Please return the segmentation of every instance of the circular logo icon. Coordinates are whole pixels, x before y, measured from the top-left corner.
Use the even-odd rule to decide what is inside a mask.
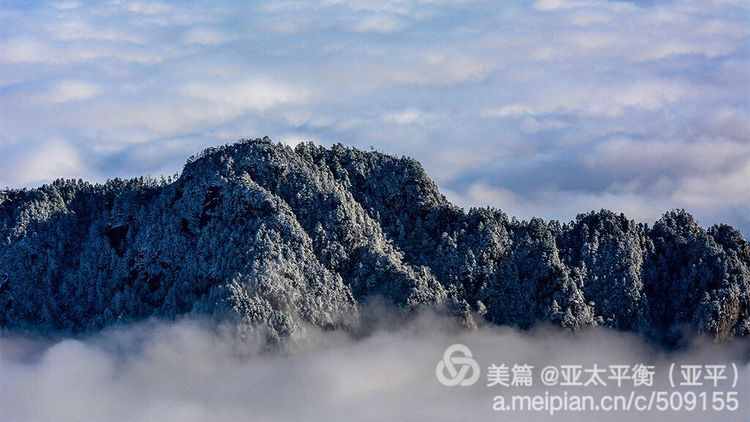
[[[450,387],[459,386],[470,386],[476,383],[480,376],[480,369],[478,363],[473,357],[471,350],[466,346],[462,344],[453,344],[446,349],[441,360],[437,364],[435,371],[436,378],[442,385]]]

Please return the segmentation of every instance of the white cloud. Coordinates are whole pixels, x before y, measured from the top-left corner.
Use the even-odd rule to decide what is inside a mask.
[[[508,117],[513,118],[528,115],[535,114],[535,110],[528,106],[521,104],[510,104],[494,108],[488,108],[481,111],[481,116],[487,118],[504,118]]]
[[[743,166],[726,172],[718,173],[711,173],[707,175],[687,175],[674,194],[675,198],[688,209],[696,209],[706,212],[730,206],[737,207],[750,208],[750,191],[748,191],[748,180],[750,180],[750,160],[747,160]]]
[[[0,151],[4,152],[4,156],[12,161],[8,165],[0,167],[0,186],[36,185],[58,178],[76,178],[85,176],[85,164],[76,150],[63,140],[51,140],[40,144],[29,146],[23,150],[11,146],[10,151],[4,151],[0,145]]]
[[[678,101],[689,95],[691,89],[677,82],[663,81],[645,81],[630,84],[612,92],[615,105],[608,113],[620,113],[623,111],[616,106],[625,107],[634,107],[646,110],[656,110],[664,106]],[[593,105],[589,107],[597,107]]]
[[[561,9],[574,8],[586,6],[591,4],[591,1],[573,0],[538,0],[534,2],[534,6],[537,10],[546,11]]]
[[[36,98],[40,101],[52,103],[64,103],[89,99],[97,96],[101,93],[101,89],[97,85],[83,81],[69,80],[65,81],[61,81],[53,85],[49,91]]]
[[[577,32],[567,37],[567,42],[575,48],[578,52],[587,51],[589,52],[597,50],[609,49],[610,47],[618,42],[617,37],[600,31],[601,32]]]
[[[663,59],[677,55],[700,54],[710,58],[720,56],[731,52],[734,48],[734,46],[721,43],[698,43],[675,40],[676,41],[668,41],[647,46],[635,57],[637,60],[646,61]]]
[[[520,126],[521,131],[525,133],[532,134],[552,130],[557,130],[569,127],[570,124],[562,120],[554,118],[545,118],[529,116],[522,119]]]
[[[189,83],[180,90],[186,96],[211,102],[219,106],[225,106],[238,111],[251,110],[264,110],[284,104],[299,104],[307,102],[311,97],[311,93],[305,88],[262,78],[238,81],[220,82],[201,82]]]
[[[668,142],[657,140],[636,140],[619,138],[605,141],[595,146],[591,152],[584,159],[584,164],[590,167],[597,168],[604,170],[626,172],[634,176],[642,175],[652,177],[654,173],[664,173],[669,172],[682,175],[693,175],[729,171],[745,162],[750,162],[750,144],[723,140],[683,142],[677,141]]]
[[[86,22],[78,20],[70,20],[72,21],[56,22],[48,26],[48,30],[55,39],[66,41],[75,41],[88,40],[103,41],[120,42],[143,43],[143,38],[134,33],[130,33],[107,27],[100,27],[94,26]]]
[[[457,53],[432,52],[424,54],[416,63],[409,63],[399,68],[395,66],[388,70],[388,80],[400,84],[409,84],[421,86],[447,86],[470,82],[476,82],[488,77],[494,68],[493,64],[489,61]]]
[[[155,2],[148,2],[130,1],[125,4],[126,10],[132,13],[146,15],[157,15],[167,13],[173,10],[173,8],[170,4]]]
[[[465,187],[488,180],[518,195],[518,211],[531,210],[551,216],[565,208],[537,198],[564,199],[549,192],[567,192],[571,208],[601,202],[617,206],[631,200],[635,211],[684,204],[711,221],[740,222],[741,189],[748,129],[748,36],[746,4],[734,0],[653,2],[558,0],[496,4],[484,1],[420,0],[358,0],[284,1],[254,6],[233,3],[123,2],[100,3],[27,5],[0,5],[0,22],[8,36],[0,41],[0,149],[12,140],[22,140],[29,151],[54,139],[69,139],[70,148],[92,154],[80,163],[82,174],[119,175],[158,171],[181,161],[175,155],[238,137],[272,135],[286,142],[309,136],[321,141],[333,140],[418,158],[441,185],[468,197]],[[19,153],[0,156],[0,168],[12,168]],[[158,153],[165,143],[183,145],[167,154]],[[154,157],[141,160],[114,160],[126,151],[129,157]],[[565,183],[552,187],[555,172]]]
[[[69,10],[76,9],[80,7],[81,7],[81,3],[77,1],[60,1],[58,2],[52,3],[54,7],[60,10]]]
[[[31,38],[12,38],[5,41],[0,41],[0,50],[5,54],[0,54],[0,63],[21,64],[47,64],[61,66],[84,62],[93,62],[97,60],[111,60],[125,63],[142,64],[151,64],[158,63],[164,60],[164,53],[156,49],[146,49],[138,47],[113,47],[96,44],[89,46],[73,44],[58,45],[51,41],[42,41]],[[120,40],[137,40],[136,36],[132,38],[124,34]],[[97,33],[99,37],[107,37],[102,33]],[[73,74],[64,73],[65,76],[78,76]],[[119,35],[112,33],[111,37],[118,37]]]
[[[547,114],[569,114],[594,117],[616,117],[621,116],[629,110],[638,110],[655,111],[680,101],[692,95],[696,95],[699,90],[695,87],[688,87],[676,81],[658,80],[643,81],[620,85],[597,85],[559,86],[556,91],[535,92],[527,98],[528,104],[512,103],[496,107],[489,107],[480,111],[480,116],[486,118],[507,118],[532,117]]]
[[[79,339],[52,341],[10,336],[0,336],[0,371],[3,375],[0,403],[5,418],[14,421],[164,421],[245,421],[251,414],[254,420],[359,421],[387,420],[484,421],[498,420],[507,413],[492,412],[493,397],[500,394],[500,387],[486,387],[487,367],[493,364],[545,366],[578,365],[587,368],[639,363],[654,365],[654,386],[635,391],[670,390],[667,376],[671,363],[738,364],[739,375],[736,389],[741,397],[749,393],[745,344],[716,345],[700,340],[675,353],[660,352],[633,335],[600,329],[572,333],[546,327],[522,332],[505,328],[485,326],[473,331],[459,330],[451,322],[425,315],[410,321],[391,316],[398,326],[381,324],[358,340],[340,332],[321,333],[311,330],[307,339],[280,353],[258,353],[259,345],[253,338],[243,342],[224,331],[193,321],[139,324]],[[470,387],[448,388],[436,382],[435,369],[447,346],[457,343],[469,346],[481,369],[480,382]],[[593,396],[629,394],[628,382],[621,388],[604,374],[605,384],[585,393]],[[601,412],[559,412],[553,418],[562,422],[601,421]],[[545,388],[535,381],[532,386],[503,390],[528,397],[545,396]],[[665,412],[639,412],[639,422],[664,422]],[[513,412],[513,420],[521,422],[539,420],[541,412]],[[705,421],[705,412],[679,412],[679,421]],[[616,422],[631,421],[633,414],[626,412],[609,412],[606,420]],[[717,421],[736,421],[737,412],[719,412],[711,417]],[[554,391],[567,394],[565,387]],[[697,395],[705,389],[695,387]]]
[[[358,22],[353,27],[354,32],[371,32],[388,33],[396,31],[402,28],[402,23],[397,19],[391,16],[383,15],[372,15],[364,18]]]
[[[747,188],[747,181],[750,176],[750,144],[746,142],[711,140],[687,142],[650,140],[612,139],[595,146],[585,154],[577,168],[610,181],[604,189],[572,189],[551,184],[529,191],[522,189],[504,187],[500,179],[497,187],[484,182],[473,183],[460,191],[447,191],[448,198],[463,206],[492,206],[500,208],[512,215],[527,218],[537,216],[570,220],[580,213],[603,208],[625,213],[629,217],[648,222],[656,221],[667,209],[682,208],[690,210],[702,223],[711,224],[741,215],[750,207],[750,192]],[[560,174],[561,180],[571,175]],[[735,222],[747,223],[746,219]]]
[[[36,63],[49,61],[51,57],[57,53],[53,51],[44,44],[32,39],[14,38],[16,39],[9,39],[4,42],[0,42],[0,51],[4,52],[0,56],[0,60],[9,63]]]
[[[447,197],[458,205],[466,207],[491,206],[502,210],[510,215],[525,219],[536,217],[566,221],[572,221],[578,214],[603,209],[608,209],[617,212],[623,212],[630,218],[647,222],[652,222],[659,218],[663,212],[670,208],[668,201],[662,201],[647,197],[634,192],[620,191],[589,192],[585,191],[559,190],[542,190],[524,195],[502,187],[497,187],[480,182],[471,185],[462,193],[447,191]]]
[[[572,16],[571,21],[574,25],[579,26],[589,26],[602,24],[606,24],[612,21],[613,17],[608,14],[600,12],[592,12],[582,11],[584,12],[577,13]]]
[[[203,28],[195,28],[186,32],[183,38],[184,38],[185,43],[190,44],[212,46],[221,44],[229,40],[229,37],[219,31]]]
[[[300,106],[312,100],[313,92],[299,84],[290,84],[265,77],[243,79],[232,79],[216,78],[212,80],[200,79],[174,82],[170,85],[154,87],[150,85],[138,86],[120,99],[101,98],[95,108],[89,111],[87,124],[85,130],[96,134],[97,138],[103,137],[120,148],[124,145],[142,144],[145,149],[155,139],[191,137],[200,134],[210,137],[220,132],[225,140],[236,140],[242,137],[285,134],[289,129],[269,132],[267,128],[257,132],[256,118],[262,122],[275,116],[280,117],[285,107]],[[246,129],[238,130],[235,120],[241,117],[252,130],[249,134]],[[146,95],[151,99],[146,103],[140,102],[140,95]],[[227,133],[234,130],[234,136]]]
[[[533,106],[538,113],[567,113],[593,117],[620,117],[632,110],[651,111],[656,111],[685,99],[691,96],[698,95],[700,88],[695,86],[689,87],[677,81],[661,80],[642,80],[623,84],[581,85],[573,87],[562,86],[562,91],[549,93],[545,96],[539,97],[539,104]]]
[[[411,108],[395,112],[387,113],[383,116],[384,122],[393,124],[402,125],[425,124],[437,117],[435,115],[416,109]]]

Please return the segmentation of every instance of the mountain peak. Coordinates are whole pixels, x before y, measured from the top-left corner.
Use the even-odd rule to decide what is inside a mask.
[[[356,328],[362,304],[378,297],[407,311],[427,307],[455,315],[468,326],[482,321],[526,328],[545,321],[573,329],[600,325],[639,333],[671,344],[690,331],[721,338],[750,335],[750,249],[738,231],[724,225],[704,230],[684,211],[670,211],[651,228],[606,210],[583,214],[570,224],[510,220],[502,212],[489,209],[462,210],[448,202],[417,161],[336,145],[329,148],[306,143],[291,147],[262,138],[209,149],[189,159],[179,179],[159,183],[142,178],[96,185],[80,182],[59,182],[32,190],[1,192],[0,202],[0,327],[41,332],[81,332],[151,317],[174,318],[187,313],[208,316],[273,340],[304,334],[304,326]]]

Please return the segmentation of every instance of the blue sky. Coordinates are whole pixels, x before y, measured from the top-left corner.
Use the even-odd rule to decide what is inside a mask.
[[[28,3],[0,0],[0,186],[34,186],[62,176],[99,180],[111,177],[176,173],[189,155],[203,148],[245,137],[267,136],[290,145],[305,139],[326,145],[338,142],[419,159],[449,197],[459,205],[492,205],[520,217],[573,218],[577,213],[605,207],[651,222],[668,208],[687,208],[705,225],[726,221],[750,233],[750,0],[621,1],[567,0],[512,1],[448,0],[341,0],[250,2],[199,1],[163,3],[129,1]]]

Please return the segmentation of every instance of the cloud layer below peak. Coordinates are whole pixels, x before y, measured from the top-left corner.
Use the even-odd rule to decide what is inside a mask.
[[[41,422],[63,420],[102,421],[231,421],[247,419],[248,415],[261,420],[296,420],[323,421],[344,419],[354,421],[401,420],[496,420],[508,417],[520,422],[550,418],[547,411],[493,412],[494,397],[559,395],[626,396],[633,392],[646,395],[654,391],[688,391],[713,397],[715,392],[736,391],[741,407],[736,411],[610,412],[558,412],[553,418],[562,421],[600,421],[603,415],[610,421],[630,421],[636,413],[640,421],[704,421],[708,414],[715,421],[733,421],[746,409],[750,369],[743,360],[748,344],[715,345],[699,343],[678,353],[667,354],[652,349],[634,336],[599,329],[575,334],[547,328],[528,332],[486,327],[475,331],[457,331],[446,321],[425,314],[396,328],[383,326],[358,341],[336,332],[309,332],[305,340],[286,353],[257,353],[257,343],[244,342],[197,321],[151,322],[112,330],[84,339],[66,339],[55,341],[0,335],[0,407],[6,420]],[[469,387],[444,387],[435,379],[436,367],[448,345],[459,343],[469,347],[481,373],[477,383]],[[705,386],[673,389],[667,384],[670,364],[726,365],[727,380],[714,389],[707,380]],[[586,387],[544,387],[539,377],[543,367],[577,365],[588,370],[600,367],[602,384]],[[488,386],[490,365],[533,365],[531,387]],[[622,389],[610,378],[609,365],[639,365],[654,365],[653,386],[632,387],[632,381],[624,379]],[[733,364],[737,365],[738,383],[733,387]],[[581,374],[581,383],[590,376]]]

